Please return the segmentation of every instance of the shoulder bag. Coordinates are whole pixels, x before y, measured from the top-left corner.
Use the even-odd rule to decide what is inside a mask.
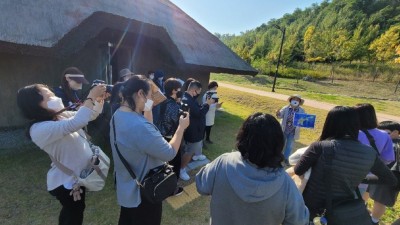
[[[400,157],[399,156],[399,152],[396,151],[395,154],[395,161],[394,166],[390,168],[392,173],[397,179],[398,181],[396,186],[393,187],[397,190],[400,190],[400,172],[399,161]],[[369,130],[362,130],[362,131],[367,137],[371,146],[372,147],[373,147],[376,152],[379,157],[380,155],[380,154],[376,145],[374,138],[368,131]],[[379,184],[379,180],[377,180],[376,183]],[[396,150],[394,149],[393,149],[394,151]],[[372,183],[374,183],[373,181]]]
[[[114,118],[113,116],[112,121],[114,133],[114,145],[118,155],[129,173],[133,179],[140,188],[141,196],[145,198],[152,203],[156,203],[160,202],[164,200],[173,194],[177,187],[177,178],[176,174],[172,170],[173,167],[166,163],[160,166],[154,168],[149,171],[141,182],[137,178],[135,174],[124,157],[122,155],[118,148],[117,144],[115,124]]]
[[[372,224],[371,218],[367,210],[365,203],[362,198],[358,188],[354,188],[358,198],[337,199],[333,199],[332,195],[331,186],[332,164],[336,150],[336,147],[332,140],[332,146],[329,148],[323,148],[323,155],[325,158],[324,173],[324,177],[326,192],[326,201],[325,206],[326,218],[329,225],[365,225]],[[354,193],[349,193],[349,196],[354,196]]]
[[[109,169],[110,165],[110,160],[108,156],[102,151],[100,147],[95,145],[85,138],[81,136],[83,138],[87,141],[93,153],[90,163],[87,168],[83,169],[79,175],[74,174],[74,172],[70,169],[65,166],[51,155],[49,154],[50,158],[55,165],[59,169],[64,173],[68,175],[73,176],[78,184],[85,187],[89,191],[99,191],[104,188]]]

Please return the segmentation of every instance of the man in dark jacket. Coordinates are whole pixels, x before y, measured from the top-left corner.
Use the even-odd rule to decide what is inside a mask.
[[[181,180],[189,180],[190,178],[186,171],[186,167],[192,158],[195,152],[201,152],[202,146],[202,141],[204,136],[205,128],[205,116],[209,109],[209,105],[215,101],[210,98],[207,99],[205,104],[201,105],[196,101],[197,97],[200,95],[202,87],[201,83],[198,81],[192,81],[189,85],[187,90],[184,95],[181,102],[188,104],[189,108],[190,116],[190,125],[186,130],[184,134],[185,146],[184,154],[182,156],[182,161],[180,175]]]

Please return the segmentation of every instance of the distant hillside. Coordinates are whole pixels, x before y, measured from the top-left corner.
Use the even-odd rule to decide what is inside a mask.
[[[381,63],[387,64],[394,63],[396,56],[396,49],[400,50],[400,0],[334,0],[332,1],[325,1],[320,4],[314,4],[310,7],[303,10],[297,9],[291,14],[285,14],[282,18],[270,21],[252,30],[245,32],[238,36],[226,34],[216,34],[223,42],[244,59],[262,72],[266,72],[271,65],[277,63],[282,32],[275,25],[286,29],[286,33],[281,62],[287,66],[295,65],[301,62],[309,62],[338,63],[366,62],[370,64]]]

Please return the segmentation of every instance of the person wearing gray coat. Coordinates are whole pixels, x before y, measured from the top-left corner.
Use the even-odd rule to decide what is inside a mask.
[[[211,195],[210,224],[215,225],[303,225],[308,224],[309,212],[300,193],[292,180],[282,167],[284,158],[282,151],[284,144],[283,132],[277,120],[269,114],[255,113],[247,118],[238,132],[236,146],[239,151],[223,154],[201,169],[196,176],[196,184],[198,192],[203,195]]]

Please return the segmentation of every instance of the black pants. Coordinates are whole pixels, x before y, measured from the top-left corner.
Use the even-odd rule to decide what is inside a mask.
[[[174,158],[170,161],[169,160],[169,164],[173,166],[173,170],[176,175],[179,180],[180,175],[181,163],[181,157],[183,149],[183,145],[181,144],[178,152]],[[163,137],[168,143],[171,139]]]
[[[210,141],[210,135],[212,126],[206,126],[205,128],[206,140]]]
[[[73,201],[73,196],[70,196],[70,192],[72,191],[67,189],[62,185],[53,190],[49,191],[49,193],[57,198],[60,202],[62,206],[62,208],[59,215],[59,225],[82,225],[83,221],[83,215],[85,207],[85,188],[83,187],[82,186],[83,192],[81,195],[81,200],[77,201]]]
[[[161,223],[162,211],[162,202],[161,202],[154,204],[151,203],[144,198],[142,196],[141,200],[142,199],[141,203],[138,207],[134,208],[128,208],[121,206],[119,221],[118,225],[160,225]]]

